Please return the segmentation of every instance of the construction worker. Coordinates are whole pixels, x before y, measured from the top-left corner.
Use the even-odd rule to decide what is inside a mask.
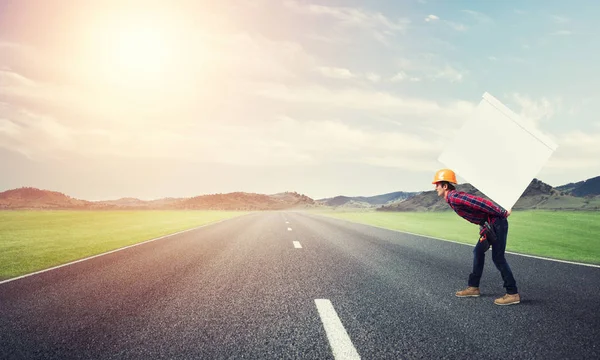
[[[505,258],[505,252],[508,228],[507,217],[511,214],[511,210],[505,210],[486,199],[456,190],[454,185],[457,184],[455,173],[449,169],[442,169],[437,171],[432,182],[435,186],[438,196],[443,197],[452,209],[460,216],[470,222],[480,226],[480,238],[474,249],[473,269],[468,279],[468,287],[464,290],[456,292],[456,297],[480,297],[479,286],[484,267],[485,253],[491,246],[492,252],[492,260],[502,276],[506,293],[503,297],[497,299],[493,302],[498,305],[510,305],[520,303],[520,298],[514,277],[508,263]]]

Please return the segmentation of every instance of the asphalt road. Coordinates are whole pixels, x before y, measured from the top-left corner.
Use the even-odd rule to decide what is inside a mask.
[[[264,212],[243,216],[28,277],[0,284],[0,359],[339,359],[440,359],[600,359],[600,268],[569,264],[506,254],[523,298],[520,305],[496,306],[492,300],[504,294],[501,277],[488,256],[479,298],[456,298],[454,292],[465,287],[472,260],[472,247],[295,212]]]

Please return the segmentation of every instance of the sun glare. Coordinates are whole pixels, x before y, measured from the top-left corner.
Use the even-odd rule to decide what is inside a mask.
[[[109,58],[116,70],[136,73],[138,75],[152,76],[164,70],[169,52],[168,46],[164,33],[160,29],[146,26],[138,28],[126,28],[118,32],[107,50],[110,54]]]
[[[105,84],[109,86],[149,88],[158,87],[168,78],[169,72],[174,70],[173,62],[178,42],[174,20],[160,13],[151,14],[127,13],[122,13],[111,17],[99,18],[91,27],[91,32],[85,41],[87,50],[85,59],[82,63],[83,69],[94,84]]]
[[[107,8],[100,11],[88,12],[92,15],[81,27],[81,33],[77,35],[77,41],[73,43],[74,50],[73,66],[74,78],[80,81],[82,87],[118,110],[143,109],[178,109],[181,104],[190,102],[197,90],[197,82],[191,80],[192,75],[204,74],[204,67],[207,50],[195,24],[188,19],[187,14],[166,5],[162,7],[138,8],[123,7]]]

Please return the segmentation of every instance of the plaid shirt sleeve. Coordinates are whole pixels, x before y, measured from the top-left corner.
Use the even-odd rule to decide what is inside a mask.
[[[462,192],[455,195],[452,200],[454,204],[459,205],[466,206],[478,211],[494,216],[506,218],[507,216],[507,211],[488,200],[483,198],[466,193]]]

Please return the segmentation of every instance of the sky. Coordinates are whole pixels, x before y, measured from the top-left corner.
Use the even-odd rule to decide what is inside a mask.
[[[600,175],[600,87],[596,85],[600,76],[599,3],[595,1],[522,1],[340,0],[130,1],[0,0],[0,191],[26,186],[56,191],[87,201],[134,197],[147,200],[168,197],[183,197],[240,191],[267,194],[294,191],[316,199],[337,196],[371,196],[397,191],[430,191],[434,173],[445,166],[436,160],[488,92],[559,146],[536,177],[554,187]],[[473,151],[489,152],[490,158],[503,155],[482,137],[473,140]]]

